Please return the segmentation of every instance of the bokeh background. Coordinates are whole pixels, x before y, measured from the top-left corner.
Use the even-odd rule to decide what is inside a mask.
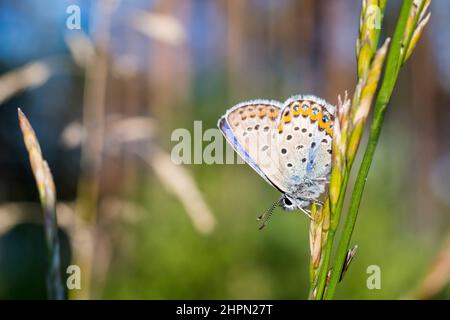
[[[216,299],[303,299],[308,295],[309,221],[303,214],[276,212],[268,227],[259,232],[256,217],[280,195],[245,164],[174,164],[169,155],[177,142],[170,139],[175,128],[189,129],[198,148],[210,144],[194,138],[194,121],[202,120],[202,131],[216,127],[217,120],[233,103],[254,98],[284,99],[297,93],[316,94],[334,103],[346,89],[352,95],[355,85],[355,47],[361,3],[349,0],[235,0],[132,0],[123,1],[27,0],[0,3],[0,299],[46,298],[45,283],[46,253],[39,198],[17,121],[17,107],[21,107],[34,127],[55,179],[58,196],[58,217],[61,228],[63,276],[69,264],[81,265],[83,289],[69,294],[70,298],[137,299],[211,298]],[[382,135],[367,184],[352,242],[360,247],[336,296],[341,299],[450,298],[450,74],[450,1],[432,0],[432,18],[411,59],[403,69],[387,113]],[[389,1],[381,37],[392,34],[401,1]],[[369,290],[366,286],[368,265],[381,267],[381,290]],[[80,8],[81,30],[67,28],[68,7],[75,4]]]

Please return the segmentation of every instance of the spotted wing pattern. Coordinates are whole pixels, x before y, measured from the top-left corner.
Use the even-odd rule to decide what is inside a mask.
[[[330,171],[334,114],[334,107],[323,100],[313,96],[295,96],[290,98],[283,104],[277,101],[257,100],[241,103],[230,109],[219,121],[219,127],[227,140],[245,161],[267,181],[282,192],[297,195],[306,181],[323,181],[323,186],[326,182]],[[318,189],[311,193],[313,197],[324,190],[320,184]]]

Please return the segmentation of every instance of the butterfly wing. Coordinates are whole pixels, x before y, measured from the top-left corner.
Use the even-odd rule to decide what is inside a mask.
[[[254,100],[241,103],[230,109],[218,122],[218,126],[228,142],[243,159],[248,164],[269,183],[282,192],[286,192],[288,177],[284,175],[279,165],[280,159],[274,145],[275,131],[279,118],[281,109],[283,105],[279,102],[266,100]]]
[[[314,198],[318,194],[323,193],[324,186],[328,179],[331,167],[332,132],[334,117],[334,107],[323,100],[312,96],[294,96],[286,101],[280,115],[276,130],[276,144],[279,149],[280,159],[279,164],[282,171],[282,175],[288,177],[287,188],[287,193],[297,194],[303,190],[298,190],[300,187],[305,189],[305,182],[315,184],[310,190],[304,190],[306,194],[305,199],[309,195]]]
[[[290,97],[284,104],[274,101],[258,100],[241,103],[230,109],[219,121],[218,125],[227,140],[244,160],[249,165],[268,182],[282,192],[290,194],[295,198],[305,200],[301,205],[319,196],[323,191],[331,169],[331,157],[334,114],[334,107],[323,100],[313,96],[299,96]]]

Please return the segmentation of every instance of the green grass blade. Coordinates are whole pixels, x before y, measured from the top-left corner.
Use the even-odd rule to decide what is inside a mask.
[[[332,299],[339,281],[349,246],[353,230],[356,222],[358,211],[365,185],[366,180],[379,138],[381,131],[385,111],[395,86],[402,63],[401,55],[402,41],[407,24],[407,21],[413,0],[405,0],[402,5],[392,42],[388,55],[385,73],[375,105],[373,122],[370,131],[369,141],[358,173],[351,199],[348,214],[346,218],[342,235],[339,243],[334,261],[330,279],[327,289],[324,295],[325,299]]]

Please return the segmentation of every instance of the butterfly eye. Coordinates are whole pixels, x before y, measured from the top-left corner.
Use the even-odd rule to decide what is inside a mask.
[[[293,204],[291,200],[286,197],[284,197],[283,200],[284,205],[287,206],[292,206]]]

